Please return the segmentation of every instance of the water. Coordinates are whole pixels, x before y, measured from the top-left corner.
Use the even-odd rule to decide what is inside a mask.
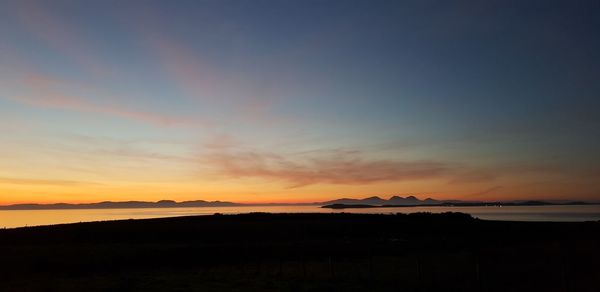
[[[285,213],[380,213],[384,214],[397,213],[429,212],[438,213],[450,211],[468,213],[477,218],[491,220],[532,221],[591,221],[600,220],[600,205],[587,205],[583,206],[521,206],[499,207],[492,206],[488,207],[414,207],[355,209],[335,210],[321,208],[317,206],[252,206],[218,207],[170,208],[105,209],[59,210],[0,210],[0,228],[7,228],[68,223],[128,219],[136,219],[199,215],[207,215],[216,213],[229,214],[256,212]]]

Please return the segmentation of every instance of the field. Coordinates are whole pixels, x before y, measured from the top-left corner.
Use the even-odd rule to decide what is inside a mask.
[[[256,214],[220,215],[85,223],[0,230],[0,291],[297,291],[596,291],[600,291],[600,222],[564,223],[540,222],[506,222],[477,220],[460,213],[395,215],[331,214]]]

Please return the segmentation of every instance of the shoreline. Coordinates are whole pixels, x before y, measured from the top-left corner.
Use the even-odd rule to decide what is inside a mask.
[[[198,216],[209,216],[217,213],[224,214],[272,213],[272,214],[329,213],[380,214],[411,213],[426,212],[436,214],[447,212],[462,212],[483,220],[500,221],[547,222],[573,222],[600,221],[600,206],[590,204],[581,206],[573,205],[495,206],[486,206],[389,206],[382,208],[378,206],[368,206],[364,208],[357,206],[351,206],[347,208],[325,208],[317,206],[255,206],[170,208],[130,208],[108,209],[53,209],[31,210],[0,210],[0,228],[9,229],[24,227],[41,226],[87,222],[111,221],[120,220],[138,220],[160,218]]]

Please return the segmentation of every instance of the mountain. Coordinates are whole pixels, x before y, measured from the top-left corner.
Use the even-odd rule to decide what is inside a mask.
[[[385,205],[432,205],[439,204],[442,202],[429,198],[428,198],[424,200],[420,200],[414,196],[409,196],[405,198],[397,196],[394,196],[389,199]]]
[[[163,200],[155,202],[135,201],[129,201],[117,202],[107,201],[96,203],[69,204],[65,203],[47,204],[20,204],[4,206],[0,206],[0,210],[35,210],[58,209],[106,209],[129,208],[164,208],[187,207],[211,207],[234,206],[238,206],[243,204],[232,203],[234,202],[212,201],[207,201],[201,200],[177,202],[170,200]]]
[[[387,202],[386,200],[381,198],[377,196],[372,196],[374,197],[371,197],[360,200],[362,204],[372,204],[370,205],[377,204],[384,204]]]
[[[443,203],[443,201],[440,201],[429,198],[422,200],[419,199],[414,196],[403,197],[397,196],[393,196],[387,200],[381,198],[377,196],[367,198],[363,199],[354,199],[344,198],[330,201],[322,202],[322,204],[327,205],[343,204],[344,205],[375,205],[379,206],[388,205],[401,205],[405,206],[422,205],[437,205]]]
[[[311,206],[315,205],[331,207],[333,204],[337,209],[346,208],[388,207],[415,206],[526,206],[549,205],[573,205],[600,204],[600,202],[560,201],[515,201],[493,202],[450,200],[437,200],[430,198],[421,200],[413,196],[403,197],[397,196],[393,196],[386,200],[377,196],[373,196],[362,199],[343,198],[324,202],[304,203],[262,203],[246,204],[223,201],[209,201],[199,200],[178,202],[171,200],[161,200],[156,202],[138,201],[128,201],[116,202],[108,201],[93,203],[70,204],[66,203],[44,204],[20,204],[0,206],[0,210],[40,210],[63,209],[107,209],[130,208],[170,208],[193,207],[215,207],[238,206]]]
[[[350,199],[346,198],[324,202],[321,203],[323,208],[339,209],[354,208],[371,208],[392,207],[431,206],[457,207],[492,206],[533,206],[556,205],[579,205],[600,204],[597,202],[569,201],[563,201],[559,202],[555,201],[518,200],[512,201],[490,201],[486,202],[480,201],[442,200],[437,200],[430,198],[421,200],[413,196],[404,197],[394,196],[387,200],[375,196],[363,199]]]

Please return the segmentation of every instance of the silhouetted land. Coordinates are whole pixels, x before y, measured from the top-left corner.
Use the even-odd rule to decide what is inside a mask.
[[[431,214],[416,213],[408,215],[324,214],[259,214],[203,216],[85,223],[0,230],[0,291],[339,291],[600,291],[600,222],[563,223],[543,222],[506,222],[478,220],[461,213]]]
[[[0,210],[42,210],[65,209],[105,209],[128,208],[167,208],[190,207],[212,207],[235,206],[242,205],[237,203],[218,201],[207,201],[201,200],[177,202],[170,200],[161,200],[156,202],[138,201],[113,202],[109,201],[94,203],[88,203],[72,204],[66,203],[44,204],[19,204],[3,206],[0,206]]]
[[[585,205],[598,205],[597,203],[583,202],[572,202],[556,203],[540,201],[505,202],[464,202],[457,201],[453,202],[447,202],[432,204],[399,205],[389,204],[380,205],[358,204],[342,204],[338,203],[325,205],[320,208],[339,209],[373,208],[387,208],[410,207],[471,207],[494,206],[550,206]]]
[[[429,198],[421,200],[413,196],[404,197],[394,196],[386,200],[376,196],[360,199],[355,199],[343,198],[324,202],[302,203],[278,203],[246,204],[222,201],[209,201],[199,200],[178,202],[171,200],[161,200],[156,202],[140,201],[132,201],[114,202],[108,201],[93,203],[81,203],[77,204],[65,203],[43,204],[19,204],[0,206],[0,210],[41,210],[64,209],[97,209],[136,208],[169,208],[192,207],[215,207],[238,206],[295,206],[324,205],[325,208],[331,208],[331,206],[338,208],[360,208],[422,206],[524,206],[559,205],[581,205],[598,204],[590,202],[562,202],[528,201],[486,202],[451,200],[446,200],[442,201]]]

